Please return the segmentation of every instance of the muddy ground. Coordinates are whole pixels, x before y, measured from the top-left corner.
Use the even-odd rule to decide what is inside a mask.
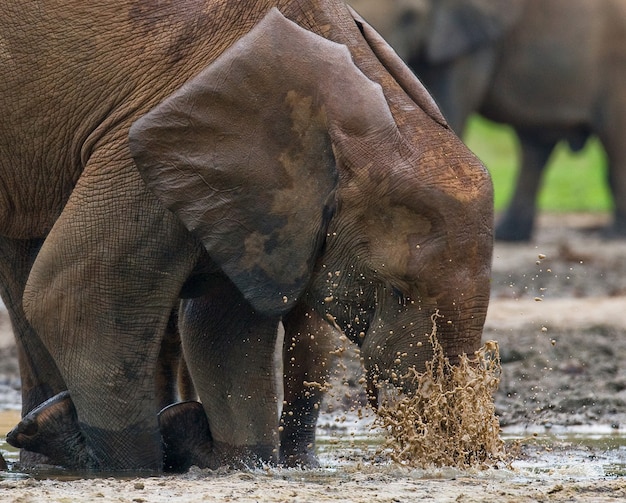
[[[341,446],[332,450],[333,441],[322,447],[323,470],[301,471],[271,469],[247,473],[192,471],[187,475],[139,479],[113,478],[68,481],[0,476],[0,500],[20,502],[41,501],[242,501],[369,501],[403,502],[416,500],[473,502],[510,501],[626,501],[626,440],[626,241],[604,241],[597,230],[607,218],[592,215],[542,216],[539,230],[532,244],[496,244],[494,260],[492,298],[484,338],[499,341],[503,367],[501,383],[495,398],[497,412],[505,432],[512,432],[524,439],[512,469],[465,471],[441,469],[409,470],[393,466],[353,444],[342,443],[341,438],[365,435],[367,426],[347,425],[340,419],[344,412],[365,400],[358,385],[358,361],[348,358],[344,362],[345,368],[334,381],[333,397],[324,407],[322,434]],[[5,316],[0,318],[0,410],[19,407],[17,366]],[[544,435],[563,432],[565,426],[581,431],[603,431],[615,444],[609,455],[619,477],[606,470],[606,440],[594,445]],[[528,471],[527,466],[545,468]]]

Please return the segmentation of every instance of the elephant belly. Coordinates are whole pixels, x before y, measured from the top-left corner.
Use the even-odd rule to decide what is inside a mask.
[[[601,98],[603,73],[601,68],[603,51],[602,34],[593,21],[598,19],[595,3],[577,1],[570,5],[567,16],[556,15],[563,2],[542,2],[527,10],[524,17],[499,49],[499,60],[495,67],[494,76],[481,110],[487,117],[519,127],[563,127],[568,129],[592,122],[594,112]]]

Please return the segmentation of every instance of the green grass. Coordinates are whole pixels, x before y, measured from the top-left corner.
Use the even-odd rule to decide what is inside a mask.
[[[538,205],[541,211],[560,212],[603,212],[610,211],[612,207],[612,199],[606,183],[606,158],[605,153],[597,138],[592,138],[581,152],[573,153],[566,144],[559,144],[551,156],[538,198]],[[490,172],[494,183],[496,212],[504,209],[511,197],[518,171],[518,151],[519,147],[517,137],[510,127],[499,125],[475,115],[469,122],[464,139],[466,143],[486,165]]]

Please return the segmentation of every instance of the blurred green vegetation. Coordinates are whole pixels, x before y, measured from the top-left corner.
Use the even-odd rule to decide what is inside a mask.
[[[606,154],[596,137],[590,139],[582,151],[573,153],[566,144],[559,144],[550,158],[538,198],[539,210],[554,212],[603,212],[610,211],[612,207],[612,199],[606,183]],[[519,144],[516,135],[510,127],[497,124],[475,115],[470,121],[464,136],[464,141],[489,169],[494,183],[496,212],[505,208],[512,194],[518,171]]]

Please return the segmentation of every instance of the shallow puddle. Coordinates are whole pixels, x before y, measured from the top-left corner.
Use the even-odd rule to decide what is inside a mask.
[[[626,477],[626,430],[602,427],[507,428],[502,435],[509,450],[514,448],[516,442],[520,444],[519,453],[508,468],[469,471],[450,468],[409,469],[393,464],[378,454],[384,441],[381,432],[371,430],[371,418],[349,421],[339,421],[335,418],[327,417],[321,421],[318,436],[318,455],[323,468],[319,470],[276,470],[275,475],[284,478],[316,483],[324,483],[350,476],[356,472],[365,474],[385,472],[390,477],[428,479],[453,479],[459,476],[468,476],[497,480],[504,479],[526,481],[547,477],[554,481],[589,480]],[[18,460],[18,451],[5,442],[5,435],[19,420],[19,411],[0,411],[0,450],[10,466]],[[74,474],[62,471],[49,471],[34,473],[24,473],[11,469],[7,472],[0,472],[0,480],[29,478],[40,479],[72,480],[85,478],[85,474]]]
[[[626,477],[626,431],[622,429],[615,429],[608,426],[578,426],[576,427],[561,427],[525,429],[513,428],[505,430],[503,437],[510,444],[516,441],[524,446],[524,455],[513,462],[513,467],[529,474],[536,474],[561,475],[565,477],[587,478],[608,477]]]
[[[9,465],[18,460],[18,450],[6,443],[6,435],[18,422],[20,418],[20,412],[17,410],[0,410],[0,452]],[[10,470],[9,472],[0,472],[0,479],[24,476],[24,474]]]

